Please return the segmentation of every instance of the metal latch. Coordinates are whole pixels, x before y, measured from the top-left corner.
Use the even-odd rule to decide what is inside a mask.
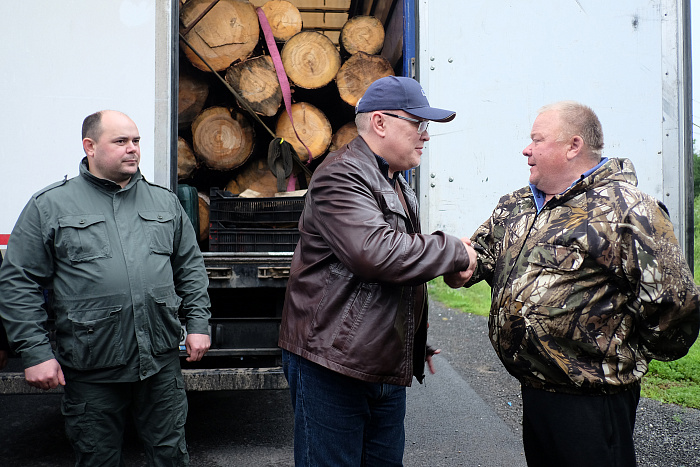
[[[210,280],[229,280],[233,277],[233,273],[232,268],[228,267],[206,267],[207,275]]]
[[[258,267],[258,279],[285,279],[289,278],[290,272],[290,267]]]

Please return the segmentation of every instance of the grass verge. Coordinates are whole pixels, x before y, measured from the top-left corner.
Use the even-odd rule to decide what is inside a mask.
[[[687,356],[672,362],[651,361],[648,374],[642,379],[642,396],[648,398],[664,402],[700,409],[700,339],[691,348]],[[488,316],[490,305],[490,287],[483,281],[469,289],[450,289],[440,277],[429,283],[428,289],[431,297],[448,307],[483,316]],[[696,253],[696,263],[695,267],[696,279],[699,268],[700,254]],[[700,225],[696,218],[696,226]],[[700,242],[696,238],[696,245]]]

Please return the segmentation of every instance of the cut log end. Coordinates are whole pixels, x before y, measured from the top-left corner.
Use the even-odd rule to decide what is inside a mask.
[[[192,125],[193,151],[209,167],[215,170],[229,170],[240,166],[251,156],[254,145],[254,129],[242,114],[223,107],[211,107],[203,111],[194,121]]]
[[[197,166],[197,162],[194,153],[184,138],[178,136],[177,156],[178,154],[178,180],[182,180],[190,178]]]
[[[258,19],[255,9],[251,3],[234,0],[220,0],[184,37],[215,71],[225,70],[229,65],[237,60],[242,60],[248,57],[257,45],[260,33]],[[180,13],[181,22],[184,26],[181,31],[193,24],[211,3],[211,0],[188,0],[183,6]],[[209,67],[184,43],[182,47],[186,56],[194,66],[201,70],[209,72]]]
[[[293,126],[286,112],[281,113],[277,123],[276,130],[277,136],[283,138],[291,144],[299,157],[303,161],[308,161],[309,155],[304,145],[308,146],[312,158],[316,158],[324,154],[330,145],[332,130],[329,120],[321,110],[314,106],[308,103],[303,102],[294,104],[290,107],[294,124],[294,128]],[[295,127],[297,133],[304,144],[298,139],[294,131]]]
[[[302,30],[302,18],[298,8],[288,1],[284,0],[270,0],[263,4],[261,8],[267,19],[272,33],[275,40],[279,42],[285,42]]]
[[[364,52],[368,54],[378,54],[381,50],[384,43],[385,33],[384,28],[380,20],[373,16],[355,16],[347,21],[342,29],[340,37],[340,43],[344,50],[351,54],[355,54],[359,52]]]
[[[268,56],[260,56],[237,63],[228,69],[225,77],[226,81],[238,92],[240,96],[251,108],[255,113],[265,116],[275,116],[282,102],[282,93],[272,59]]]
[[[388,61],[383,57],[376,55],[370,55],[363,52],[358,52],[347,60],[340,69],[336,77],[336,82],[341,99],[350,105],[354,107],[372,82],[383,77],[395,75],[393,69]]]
[[[358,136],[358,132],[357,127],[354,121],[347,123],[338,129],[335,134],[333,134],[329,151],[335,151],[347,144],[351,141]]]
[[[329,38],[317,32],[311,31],[302,31],[291,38],[286,42],[281,52],[281,57],[286,73],[294,84],[305,89],[318,89],[331,82],[336,75],[341,65],[340,54]]]

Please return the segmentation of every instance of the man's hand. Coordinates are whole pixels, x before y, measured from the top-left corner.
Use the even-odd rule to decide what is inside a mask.
[[[451,288],[458,288],[464,286],[469,280],[475,271],[477,264],[477,254],[475,249],[471,245],[471,240],[467,237],[465,237],[460,240],[463,242],[469,258],[469,267],[465,270],[443,275],[444,282]]]
[[[29,385],[45,390],[54,389],[59,385],[65,386],[65,379],[60,365],[56,359],[52,359],[30,367],[25,369],[25,379]]]
[[[186,359],[187,362],[199,361],[210,348],[210,337],[205,334],[188,334],[185,341],[186,351],[188,355]]]
[[[437,349],[435,350],[434,350],[426,356],[426,362],[428,366],[429,370],[431,374],[435,374],[436,373],[432,360],[432,356],[441,353],[441,349]]]

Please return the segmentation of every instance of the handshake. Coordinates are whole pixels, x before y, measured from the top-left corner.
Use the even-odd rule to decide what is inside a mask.
[[[463,243],[469,257],[469,265],[467,269],[460,271],[449,273],[443,275],[444,282],[451,288],[459,288],[465,285],[469,280],[475,271],[477,264],[477,253],[469,237],[463,237],[461,240]]]

